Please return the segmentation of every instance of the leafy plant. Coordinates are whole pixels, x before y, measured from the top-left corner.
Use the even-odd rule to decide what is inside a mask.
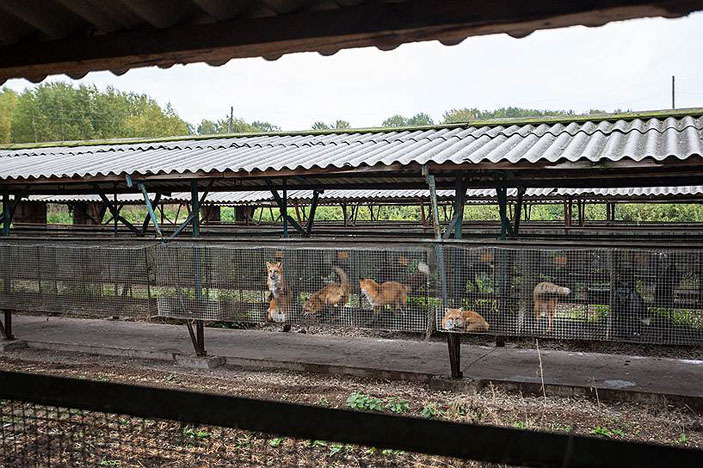
[[[269,442],[269,446],[275,448],[277,448],[282,445],[286,438],[284,437],[279,437],[277,438],[271,439]]]
[[[522,429],[526,429],[528,428],[528,424],[526,422],[522,421],[518,421],[514,423],[511,425],[515,428]]]
[[[186,426],[183,431],[184,436],[189,439],[193,441],[198,440],[205,440],[210,438],[210,433],[204,430],[199,429],[197,430],[189,426]]]
[[[677,443],[683,445],[687,444],[688,443],[688,439],[685,433],[682,432],[679,436],[677,440]]]
[[[99,466],[113,466],[111,467],[117,466],[121,466],[121,462],[119,460],[115,459],[105,459],[107,460],[102,460],[99,462]]]
[[[386,456],[396,456],[401,455],[406,453],[406,452],[399,450],[389,449],[385,449],[381,451],[382,454]]]
[[[606,427],[600,426],[598,426],[589,432],[593,435],[602,436],[600,437],[612,438],[613,436],[613,432],[609,429]]]
[[[347,400],[347,406],[353,409],[361,411],[383,411],[383,405],[381,400],[377,398],[371,396],[360,392],[354,392],[350,394]]]
[[[317,440],[312,440],[310,441],[309,442],[309,447],[313,448],[326,447],[327,447],[327,443],[325,441]]]
[[[429,419],[433,419],[442,416],[442,410],[439,404],[433,402],[429,402],[424,405],[421,413],[422,417]]]
[[[406,413],[410,411],[410,404],[409,400],[404,399],[395,397],[391,397],[387,402],[385,406],[387,409],[394,413],[403,414],[401,413]]]
[[[341,444],[335,444],[331,446],[330,445],[329,455],[333,457],[341,452],[346,449],[345,445]]]

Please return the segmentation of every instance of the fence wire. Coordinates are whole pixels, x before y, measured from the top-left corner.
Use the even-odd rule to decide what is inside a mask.
[[[316,440],[306,440],[208,425],[196,425],[158,419],[147,419],[131,416],[5,400],[0,402],[0,464],[5,467],[156,467],[170,466],[183,467],[223,467],[227,466],[248,467],[310,467],[333,466],[368,467],[397,467],[404,466],[455,467],[477,466],[468,461],[401,451]]]
[[[422,332],[435,328],[439,331],[579,340],[620,341],[656,344],[703,344],[703,251],[694,249],[656,249],[483,247],[431,244],[408,247],[357,244],[330,246],[303,244],[272,246],[229,244],[110,245],[106,246],[0,243],[0,259],[4,266],[0,286],[0,308],[94,316],[123,315],[139,319],[156,315],[170,318],[262,324],[269,322]]]

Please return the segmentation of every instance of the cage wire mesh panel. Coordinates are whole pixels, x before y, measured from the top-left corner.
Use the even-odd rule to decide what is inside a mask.
[[[0,243],[0,309],[96,317],[125,316],[144,320],[157,313],[164,317],[261,324],[269,322],[422,332],[435,327],[441,331],[478,332],[509,336],[533,336],[560,339],[620,341],[657,344],[703,344],[703,251],[699,249],[507,248],[427,244],[414,247],[374,244],[325,245],[321,244],[272,245],[175,243],[165,245],[122,242],[106,244],[7,241]]]
[[[0,308],[29,312],[40,312],[93,317],[120,316],[147,318],[156,311],[151,289],[152,276],[149,272],[153,257],[150,246],[123,244],[100,245],[5,242],[0,244],[0,261],[3,267],[0,277]]]
[[[443,248],[445,261],[447,292],[442,314],[437,315],[437,328],[443,331],[460,332],[489,330],[491,334],[510,336],[529,336],[581,340],[605,340],[657,344],[703,344],[703,319],[702,252],[698,250],[602,249],[474,248],[449,246]],[[450,310],[457,308],[475,312],[481,318],[465,316],[461,327],[452,326],[458,315]],[[467,331],[471,319],[476,323],[485,318],[486,326]]]
[[[76,409],[2,400],[0,404],[0,465],[9,468],[42,467],[56,466],[65,467],[107,466],[124,467],[161,467],[165,466],[190,467],[221,467],[240,466],[247,467],[314,466],[396,467],[414,466],[447,467],[476,466],[469,461],[393,450],[315,440],[307,440],[209,425],[194,425],[159,419],[147,419],[117,414],[87,411]]]
[[[403,331],[425,331],[428,324],[428,313],[440,304],[430,283],[428,248],[423,247],[398,249],[391,248],[280,246],[271,247],[186,244],[171,244],[156,248],[156,291],[159,316],[175,318],[256,323],[283,322],[305,325],[318,324]]]

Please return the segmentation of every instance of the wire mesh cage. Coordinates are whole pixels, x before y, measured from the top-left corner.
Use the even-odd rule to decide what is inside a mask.
[[[451,246],[444,249],[446,260],[448,297],[444,315],[436,317],[439,330],[464,332],[489,330],[492,334],[508,336],[535,336],[559,339],[588,340],[605,340],[660,344],[703,344],[703,300],[701,252],[696,250],[611,249],[598,248],[578,249],[514,248],[471,248]],[[451,326],[461,319],[462,327]],[[455,311],[463,309],[463,317]]]
[[[439,331],[580,340],[601,340],[680,345],[703,344],[703,251],[695,249],[656,249],[484,247],[432,243],[400,246],[396,244],[344,244],[300,243],[280,245],[175,243],[171,244],[95,244],[0,242],[0,260],[4,266],[0,278],[0,308],[99,317],[120,315],[141,319],[156,315],[173,318],[262,324],[267,322],[412,332]]]
[[[252,323],[281,322],[300,324],[320,324],[408,331],[425,331],[428,323],[428,311],[438,306],[439,302],[431,297],[428,249],[371,249],[360,247],[312,247],[208,246],[179,244],[158,247],[155,254],[159,260],[156,266],[156,292],[159,315],[172,318],[248,322]]]
[[[0,244],[0,261],[3,267],[0,277],[0,308],[32,312],[42,312],[94,317],[117,316],[123,315],[139,318],[148,318],[156,309],[151,289],[152,279],[149,272],[153,259],[149,247],[126,244],[113,244],[107,248],[101,245],[4,242]]]

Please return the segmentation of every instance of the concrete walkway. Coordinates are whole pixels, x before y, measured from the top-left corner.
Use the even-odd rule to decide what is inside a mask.
[[[463,345],[462,350],[462,367],[465,379],[458,383],[445,378],[449,373],[447,346],[440,342],[433,342],[313,335],[252,330],[225,330],[208,328],[205,335],[208,354],[225,358],[227,365],[251,368],[282,368],[302,371],[336,373],[378,378],[422,380],[449,387],[491,384],[536,394],[542,393],[538,356],[535,350]],[[596,396],[601,399],[630,397],[684,404],[703,408],[703,360],[688,360],[560,351],[541,351],[545,387],[549,394],[576,394]],[[15,316],[15,334],[32,348],[123,356],[148,359],[175,360],[177,355],[193,355],[193,349],[184,326],[101,320]]]

